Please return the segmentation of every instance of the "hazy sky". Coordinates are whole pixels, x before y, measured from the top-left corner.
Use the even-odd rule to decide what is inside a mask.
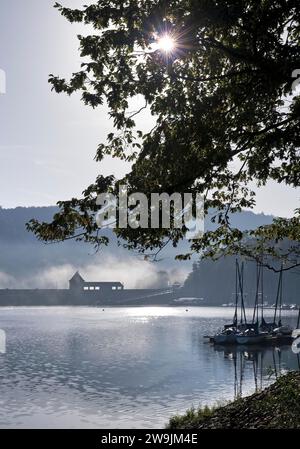
[[[127,170],[124,164],[115,160],[108,160],[98,165],[93,159],[98,145],[112,128],[105,108],[94,111],[82,105],[78,96],[70,97],[53,93],[47,81],[50,73],[66,77],[78,70],[81,62],[77,51],[78,45],[76,35],[84,32],[85,28],[79,25],[71,25],[53,8],[54,0],[0,0],[0,68],[6,72],[7,80],[7,93],[0,96],[0,203],[3,207],[51,205],[55,204],[58,200],[80,195],[83,189],[93,182],[99,173],[121,175]],[[300,192],[273,184],[261,190],[258,194],[256,211],[288,217],[299,204]],[[91,2],[83,0],[61,0],[64,5],[77,7]],[[149,117],[144,116],[140,121],[146,123]]]

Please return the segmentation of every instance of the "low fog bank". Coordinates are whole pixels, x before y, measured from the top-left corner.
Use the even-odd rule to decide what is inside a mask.
[[[183,283],[188,274],[189,270],[179,269],[174,268],[167,271],[161,269],[160,265],[137,259],[129,258],[120,260],[113,257],[107,258],[103,261],[100,256],[91,264],[66,264],[46,267],[38,270],[26,270],[21,274],[15,276],[5,272],[0,272],[0,288],[34,288],[56,288],[61,289],[68,288],[68,281],[73,275],[78,270],[86,281],[119,281],[123,283],[126,288],[164,288],[176,282]]]
[[[187,276],[192,270],[193,261],[180,262],[175,260],[175,255],[189,251],[189,243],[185,240],[175,249],[170,245],[160,256],[162,261],[154,263],[145,260],[141,257],[119,246],[115,236],[111,230],[106,230],[105,234],[110,238],[110,244],[96,253],[92,246],[74,241],[47,245],[38,241],[32,233],[27,232],[25,225],[31,218],[36,218],[42,221],[50,221],[53,215],[57,211],[57,207],[32,208],[34,207],[24,208],[20,207],[15,209],[0,209],[0,288],[67,288],[69,280],[77,269],[87,281],[122,281],[126,288],[163,288],[175,282],[183,283]],[[245,211],[235,216],[232,222],[233,225],[242,229],[249,229],[272,221],[272,217]],[[211,230],[211,224],[207,222],[207,228]]]

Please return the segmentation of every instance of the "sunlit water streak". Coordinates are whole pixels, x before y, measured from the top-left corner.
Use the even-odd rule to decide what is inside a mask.
[[[106,308],[104,312],[99,308],[0,308],[0,328],[6,331],[7,354],[0,354],[0,428],[148,428],[163,427],[172,415],[183,412],[190,407],[232,399],[236,390],[240,391],[240,385],[235,385],[235,378],[240,379],[240,366],[243,365],[242,394],[249,394],[255,390],[254,363],[261,353],[234,354],[221,348],[217,350],[203,342],[203,336],[213,332],[231,319],[233,310],[221,308],[194,308],[143,307],[139,308]],[[264,350],[261,376],[257,376],[258,386],[267,384],[275,378],[268,379],[273,369],[297,369],[298,359],[288,346],[280,350]],[[285,312],[286,320],[292,323],[296,322],[296,312]]]

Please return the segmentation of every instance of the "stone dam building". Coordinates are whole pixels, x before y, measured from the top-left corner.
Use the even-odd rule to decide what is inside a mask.
[[[69,289],[4,289],[0,290],[0,306],[77,306],[89,306],[114,305],[118,306],[125,305],[175,305],[180,299],[180,286],[176,285],[165,289],[126,289],[121,282],[88,282],[81,276],[79,272],[76,272],[69,282]]]

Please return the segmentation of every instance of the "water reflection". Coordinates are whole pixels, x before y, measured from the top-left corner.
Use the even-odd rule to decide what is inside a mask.
[[[253,392],[258,392],[262,390],[281,375],[290,370],[300,370],[300,356],[292,353],[290,345],[278,347],[269,347],[241,346],[237,346],[227,347],[229,346],[214,345],[214,351],[224,354],[224,359],[231,361],[234,367],[234,390],[233,394],[235,399],[237,399],[244,396],[243,385],[246,377],[249,378],[249,372],[251,372],[253,377]],[[249,386],[248,384],[247,395],[249,391]]]
[[[208,335],[232,319],[232,311],[218,308],[180,308],[167,308],[117,308],[101,310],[92,308],[39,308],[1,309],[0,328],[5,330],[7,338],[7,352],[0,355],[0,427],[11,428],[132,428],[162,428],[172,415],[182,413],[192,406],[211,405],[220,400],[231,400],[238,394],[248,394],[272,381],[283,369],[298,369],[297,357],[288,346],[280,351],[265,349],[263,354],[252,347],[243,349],[215,348],[203,342],[203,335]],[[290,313],[291,325],[297,318],[297,314]],[[270,378],[270,370],[275,371]]]

